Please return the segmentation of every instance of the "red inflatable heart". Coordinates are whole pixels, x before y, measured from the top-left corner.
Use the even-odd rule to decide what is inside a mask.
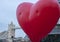
[[[33,4],[31,3],[23,2],[25,3],[21,3],[17,8],[17,14],[16,12],[17,16],[17,19],[19,24],[29,37],[30,37],[31,31],[31,29],[29,23],[29,17],[30,9]]]
[[[26,3],[26,2],[19,5],[17,9],[17,19],[19,23],[22,28],[30,38],[32,42],[40,42],[40,40],[48,34],[53,28],[56,24],[59,18],[59,8],[57,7],[59,7],[56,1],[51,1],[53,0],[49,1],[40,1],[33,5],[33,7],[32,4],[33,3]],[[31,9],[31,11],[29,10]],[[32,9],[31,7],[32,6]],[[29,15],[29,13],[30,13],[30,14]]]
[[[32,42],[39,42],[39,40],[41,40],[43,38],[53,29],[57,22],[59,18],[59,6],[57,1],[55,0],[44,0],[46,1],[42,0],[40,1],[39,1],[34,5],[32,7],[30,11],[29,19],[31,28],[30,31],[31,29],[31,35],[30,33]]]

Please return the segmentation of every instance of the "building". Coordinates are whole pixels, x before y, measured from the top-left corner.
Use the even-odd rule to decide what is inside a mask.
[[[15,27],[15,26],[12,21],[9,25],[8,23],[8,30],[6,31],[1,32],[0,35],[0,41],[3,42],[20,42],[18,41],[22,42],[25,41],[22,37],[16,38],[15,37],[15,30],[17,29],[21,29],[19,27]]]
[[[57,24],[53,30],[43,39],[42,38],[41,42],[60,42],[60,24]]]
[[[15,29],[20,29],[20,28],[15,26],[12,21],[9,25],[8,23],[8,30],[6,31],[1,32],[0,35],[0,42],[31,42],[31,41],[27,35],[23,38],[21,37],[15,38]],[[60,42],[60,24],[57,24],[53,30],[43,39],[42,38],[41,42],[56,42],[54,41],[59,42]]]

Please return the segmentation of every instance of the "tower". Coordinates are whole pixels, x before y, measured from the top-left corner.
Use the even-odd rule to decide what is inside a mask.
[[[15,36],[15,28],[14,30],[15,26],[12,21],[9,25],[8,23],[8,42],[13,42],[13,40]]]

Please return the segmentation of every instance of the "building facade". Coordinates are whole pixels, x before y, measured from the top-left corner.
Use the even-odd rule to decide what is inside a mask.
[[[57,24],[53,30],[43,39],[42,38],[41,42],[60,42],[60,24]]]
[[[8,23],[8,30],[0,33],[0,42],[31,42],[31,41],[27,35],[23,38],[21,37],[15,38],[15,26],[12,21],[9,25]],[[46,37],[41,40],[41,42],[60,42],[60,24],[57,24],[54,28]],[[20,28],[19,27],[19,29],[20,29]]]

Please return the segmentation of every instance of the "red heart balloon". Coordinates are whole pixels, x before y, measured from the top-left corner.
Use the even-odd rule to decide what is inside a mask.
[[[42,0],[40,1],[39,1],[34,5],[32,7],[30,11],[29,19],[31,28],[30,31],[31,29],[31,38],[32,42],[38,42],[43,38],[53,29],[57,22],[59,18],[59,6],[57,1],[55,0],[44,0],[46,1]]]
[[[29,17],[30,9],[33,4],[31,3],[26,2],[19,4],[19,6],[17,8],[17,13],[16,11],[17,19],[19,24],[29,37],[30,37],[31,31],[30,33],[31,29],[29,23]]]

